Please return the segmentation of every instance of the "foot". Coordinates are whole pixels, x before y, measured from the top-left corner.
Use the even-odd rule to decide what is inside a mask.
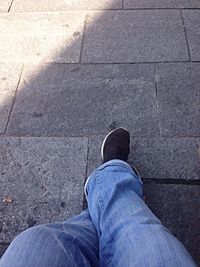
[[[130,135],[128,131],[126,129],[122,128],[118,128],[114,130],[108,133],[108,134],[105,138],[102,144],[101,151],[102,163],[104,163],[110,160],[117,159],[119,159],[127,162],[130,150],[130,146],[129,148],[130,142]]]

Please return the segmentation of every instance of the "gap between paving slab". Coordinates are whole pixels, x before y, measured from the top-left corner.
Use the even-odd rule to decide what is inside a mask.
[[[10,8],[12,4],[13,0],[1,0],[0,5],[0,13],[3,12],[1,13],[5,12],[9,12]]]
[[[199,200],[200,186],[192,185],[179,185],[149,184],[144,184],[144,191],[146,198],[146,202],[150,208],[155,214],[170,231],[180,240],[191,254],[198,265],[200,262],[200,256],[199,252],[200,242],[199,233],[200,209]]]
[[[90,9],[95,10],[102,9],[100,10],[115,9],[113,10],[120,9],[161,9],[188,9],[186,8],[196,9],[200,8],[200,4],[198,0],[177,0],[173,1],[167,0],[148,0],[150,1],[142,0],[114,0],[116,1],[105,0],[99,1],[95,0],[79,1],[81,0],[73,1],[66,1],[62,0],[56,1],[48,0],[46,1],[38,0],[36,6],[34,0],[29,0],[25,1],[21,0],[15,0],[12,5],[11,12],[28,12],[49,11],[78,10],[83,9],[88,10]],[[10,0],[3,0],[9,3]]]
[[[151,178],[166,181],[166,182],[174,179],[182,181],[187,180],[186,183],[189,183],[189,179],[190,180],[197,184],[200,179],[200,168],[199,159],[200,143],[200,139],[191,138],[137,138],[132,135],[131,138],[131,153],[129,159],[130,164],[136,167],[140,173],[141,177],[146,179]],[[101,164],[100,152],[101,144],[103,140],[103,136],[95,136],[90,138],[89,142],[88,175],[96,168]]]
[[[199,75],[200,63],[169,63],[167,64],[101,64],[91,65],[77,64],[25,65],[8,125],[6,134],[22,136],[81,136],[97,135],[109,130],[112,125],[118,126],[122,125],[129,129],[135,137],[158,137],[183,138],[198,138],[200,134],[200,126],[199,122],[200,110],[199,103],[200,99],[199,88],[200,80]],[[8,119],[9,110],[14,96],[14,91],[19,79],[19,67],[15,68],[8,63],[1,68],[7,68],[5,73],[1,73],[3,88],[0,92],[6,99],[1,105],[1,133],[3,133]],[[13,74],[16,79],[10,80]]]
[[[40,12],[38,13],[0,13],[0,56],[2,62],[31,63],[58,62],[78,63],[79,61],[83,31],[85,16],[85,12],[59,12],[51,13]]]
[[[146,9],[153,8],[151,9],[161,8],[165,9],[168,8],[175,9],[173,8],[178,8],[182,9],[187,8],[200,8],[200,2],[197,0],[173,0],[175,1],[167,0],[123,0],[125,9],[143,8]]]
[[[9,117],[10,110],[12,105],[16,90],[17,87],[19,82],[21,71],[22,73],[22,64],[4,63],[0,63],[0,79],[1,83],[0,88],[0,134],[4,134]]]
[[[87,20],[84,37],[82,56],[82,62],[93,63],[136,62],[185,61],[189,61],[184,29],[182,23],[181,13],[176,10],[152,10],[128,11],[124,10],[122,11],[87,12],[89,19]],[[3,61],[18,62],[78,62],[83,29],[85,11],[81,12],[17,13],[0,14],[1,36],[0,49],[1,47],[1,57]],[[24,35],[16,34],[16,24],[24,33]],[[43,21],[41,29],[38,24]],[[59,24],[58,17],[61,17]],[[10,45],[8,47],[8,37]],[[42,26],[45,21],[45,27]],[[29,34],[33,31],[33,34]]]
[[[12,135],[53,136],[85,136],[102,133],[115,123],[119,124],[123,121],[128,129],[135,129],[136,136],[158,136],[159,134],[155,95],[154,69],[153,66],[141,65],[97,65],[93,66],[87,65],[78,65],[53,64],[47,65],[39,66],[37,71],[37,66],[27,65],[25,66],[8,126],[6,134]],[[34,69],[38,75],[35,75],[32,69]]]

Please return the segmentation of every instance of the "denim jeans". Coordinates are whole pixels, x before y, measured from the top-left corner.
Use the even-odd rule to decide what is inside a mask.
[[[143,200],[143,185],[139,176],[126,162],[119,160],[111,160],[101,166],[92,173],[88,179],[85,188],[86,197],[88,202],[88,209],[77,216],[62,222],[35,226],[23,232],[15,238],[3,256],[0,262],[0,267],[68,267],[77,266],[82,267],[87,266],[104,267],[108,266],[119,267],[127,267],[131,266],[138,267],[189,267],[196,266],[192,258],[183,246],[161,223],[145,204]]]

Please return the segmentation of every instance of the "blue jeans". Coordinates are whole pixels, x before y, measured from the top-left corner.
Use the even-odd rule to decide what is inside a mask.
[[[146,267],[187,267],[196,266],[192,258],[183,246],[161,223],[158,219],[143,202],[143,187],[141,179],[131,167],[127,163],[120,160],[112,160],[102,165],[90,175],[86,184],[85,189],[89,208],[77,216],[62,222],[36,226],[28,229],[16,237],[3,256],[0,262],[0,267],[47,267],[100,266],[127,267],[131,266]]]

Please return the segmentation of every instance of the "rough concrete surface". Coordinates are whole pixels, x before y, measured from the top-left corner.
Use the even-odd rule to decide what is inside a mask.
[[[86,0],[82,1],[82,0],[71,1],[57,0],[45,0],[47,1],[41,0],[37,0],[37,5],[34,0],[25,0],[27,1],[19,0],[15,0],[13,4],[11,11],[12,12],[22,12],[26,11],[30,12],[41,11],[56,11],[73,10],[77,10],[100,9],[121,9],[122,7],[122,0],[114,0],[116,1],[104,0],[99,1],[97,0]]]
[[[18,13],[0,14],[0,55],[1,61],[6,62],[32,63],[35,62],[79,62],[83,27],[84,23],[84,13],[77,12],[69,13],[60,13]]]
[[[97,19],[98,23],[95,23],[96,19],[96,14],[92,13],[89,17],[87,21],[83,49],[82,61],[89,63],[94,62],[109,63],[132,62],[148,62],[171,61],[185,61],[189,59],[185,37],[182,25],[180,12],[175,10],[141,10],[135,11],[106,11]]]
[[[128,9],[133,8],[147,8],[145,9],[152,8],[200,8],[200,2],[197,0],[124,0],[124,7]]]
[[[132,135],[131,138],[131,150],[129,160],[130,164],[136,167],[140,174],[142,178],[150,178],[167,180],[169,179],[200,180],[199,148],[200,139],[193,139],[183,138],[179,139],[175,138],[137,138]],[[88,171],[88,175],[92,172],[94,168],[98,167],[101,163],[100,151],[101,149],[101,144],[103,140],[103,136],[90,137],[89,144]]]
[[[160,184],[145,184],[144,190],[146,201],[150,208],[168,229],[181,241],[197,262],[199,259],[199,254],[200,238],[198,230],[199,229],[200,213],[200,207],[199,186],[191,185],[176,185],[172,184],[168,185]],[[195,219],[191,219],[195,216]]]
[[[129,129],[133,128],[136,136],[159,136],[159,127],[156,108],[156,92],[154,80],[154,70],[153,66],[143,65],[97,65],[93,66],[73,65],[65,65],[55,64],[50,66],[44,66],[39,75],[34,78],[32,74],[32,70],[34,66],[25,67],[17,95],[8,129],[8,134],[27,135],[56,135],[69,136],[86,135],[104,133],[112,124],[119,125],[123,124]]]
[[[185,25],[187,35],[188,39],[189,48],[191,56],[192,61],[200,61],[200,10],[185,10],[183,13],[183,17]]]
[[[1,225],[0,238],[1,242],[8,243],[19,233],[23,230],[37,224],[52,222],[58,220],[64,220],[75,214],[77,214],[82,210],[83,194],[83,188],[85,177],[87,153],[87,138],[46,138],[4,137],[0,139],[0,194],[3,199],[8,198],[12,199],[12,203],[4,203],[1,198],[0,207],[0,221]]]
[[[167,65],[163,64],[159,64],[156,68],[157,99],[158,103],[158,110],[160,119],[161,129],[161,136],[178,137],[199,137],[200,135],[200,90],[200,64],[196,63],[180,63],[178,64],[171,64]]]

